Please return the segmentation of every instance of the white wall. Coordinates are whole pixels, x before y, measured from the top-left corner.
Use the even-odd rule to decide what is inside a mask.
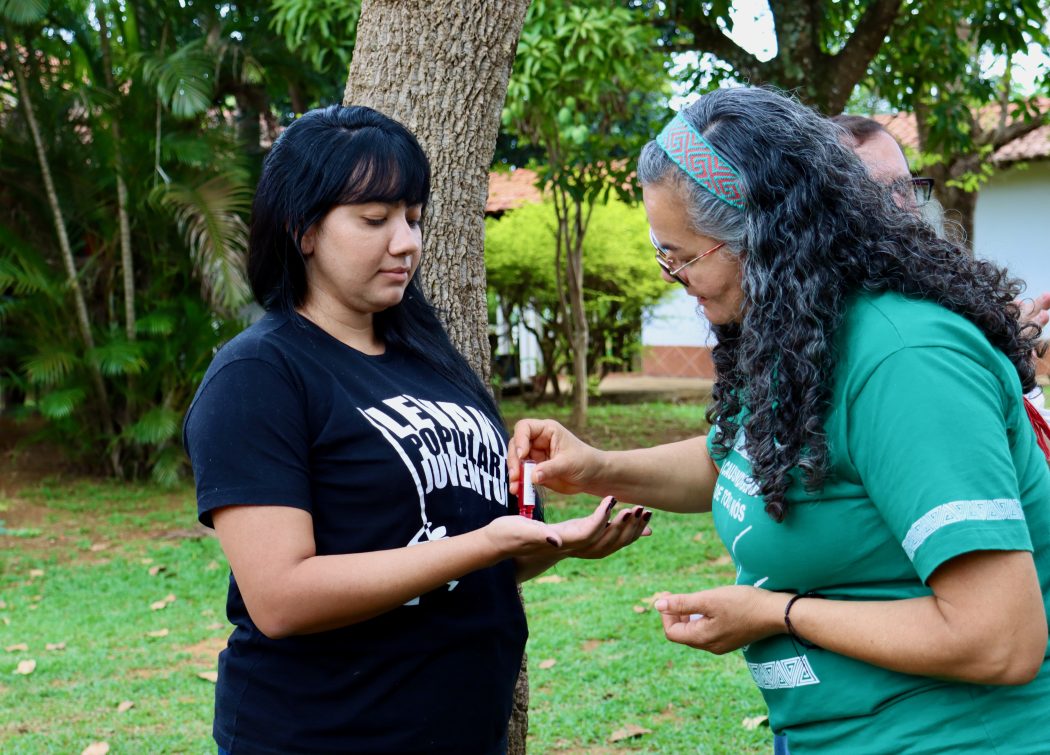
[[[977,254],[1006,266],[1012,275],[1026,281],[1028,285],[1026,295],[1031,296],[1050,291],[1050,159],[1029,163],[1027,169],[1014,167],[993,176],[978,196],[974,225],[974,247]],[[1044,329],[1044,334],[1050,334],[1050,329]]]
[[[674,290],[643,318],[642,331],[642,344],[649,346],[713,346],[714,340],[710,333],[708,321],[698,312],[696,299],[689,296],[682,286],[675,284]]]

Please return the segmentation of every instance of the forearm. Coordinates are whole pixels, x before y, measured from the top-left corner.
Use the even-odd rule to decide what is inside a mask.
[[[614,495],[620,502],[636,503],[671,512],[690,513],[710,511],[714,486],[718,473],[707,452],[706,438],[699,437],[678,442],[642,449],[602,453],[599,467],[594,476],[592,493],[606,495]]]
[[[247,609],[261,632],[273,638],[318,632],[358,623],[394,609],[412,599],[476,570],[494,565],[505,558],[488,540],[482,531],[476,530],[466,534],[411,546],[375,552],[303,557],[263,587],[255,589],[251,601],[246,597]]]
[[[518,583],[522,583],[534,578],[545,572],[551,568],[567,556],[562,554],[542,555],[535,555],[519,557],[515,558],[516,572],[516,576]]]
[[[1046,643],[1045,625],[1040,639],[1030,626],[1020,626],[992,618],[988,620],[956,609],[945,600],[932,596],[893,601],[868,602],[805,598],[796,601],[790,610],[790,620],[798,635],[827,650],[881,667],[904,673],[986,684],[1024,684],[1037,673]],[[783,610],[790,595],[772,592],[767,611],[771,620],[780,620],[779,631],[784,631]]]

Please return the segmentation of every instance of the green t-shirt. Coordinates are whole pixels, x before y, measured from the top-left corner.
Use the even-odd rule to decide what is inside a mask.
[[[808,495],[796,481],[788,495],[789,513],[778,525],[765,513],[742,441],[722,461],[713,500],[714,523],[737,565],[737,583],[784,591],[812,591],[840,600],[889,600],[931,594],[925,582],[940,563],[974,550],[1032,550],[1050,615],[1050,472],[1024,411],[1020,384],[1013,366],[972,324],[938,305],[893,294],[861,295],[850,306],[839,335],[840,358],[826,427],[831,469],[823,491]],[[746,662],[769,707],[772,729],[787,736],[791,752],[896,753],[941,752],[1050,753],[1050,659],[1034,682],[1020,687],[988,686],[953,682],[893,672],[825,650],[802,648],[785,633],[745,647]]]

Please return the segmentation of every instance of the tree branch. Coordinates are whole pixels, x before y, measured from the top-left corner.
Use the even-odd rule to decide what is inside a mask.
[[[830,75],[828,79],[828,106],[838,106],[830,115],[841,111],[855,86],[864,76],[871,62],[882,46],[888,33],[899,14],[902,0],[875,0],[865,11],[857,23],[854,32],[840,51],[826,61]]]

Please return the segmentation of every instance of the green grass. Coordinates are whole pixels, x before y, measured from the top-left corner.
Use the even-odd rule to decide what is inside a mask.
[[[210,734],[213,684],[197,675],[215,669],[215,657],[229,631],[224,614],[227,565],[216,540],[195,529],[193,491],[187,486],[173,492],[150,486],[86,480],[47,481],[0,497],[0,515],[8,521],[0,540],[0,753],[79,753],[92,742],[108,741],[112,753],[214,753]],[[717,658],[665,641],[657,614],[644,601],[659,590],[689,591],[730,582],[734,575],[707,517],[654,514],[654,535],[604,561],[567,561],[524,588],[531,635],[528,646],[531,693],[529,752],[601,753],[610,752],[717,753],[768,752],[772,744],[768,728],[745,729],[743,718],[764,714],[765,708],[738,654]],[[644,404],[593,406],[587,438],[603,447],[622,448],[686,437],[703,430],[702,408],[688,405]],[[595,499],[583,495],[572,500],[548,499],[549,518],[557,520],[590,512]],[[509,422],[526,415],[565,417],[568,411],[548,406],[528,411],[519,402],[503,404]],[[633,738],[610,742],[617,731],[634,725],[650,731]],[[36,660],[35,671],[25,676],[14,672],[24,660]],[[158,611],[150,607],[168,596],[176,598]],[[128,711],[117,712],[123,701],[135,703]],[[4,650],[24,643],[29,649]]]

